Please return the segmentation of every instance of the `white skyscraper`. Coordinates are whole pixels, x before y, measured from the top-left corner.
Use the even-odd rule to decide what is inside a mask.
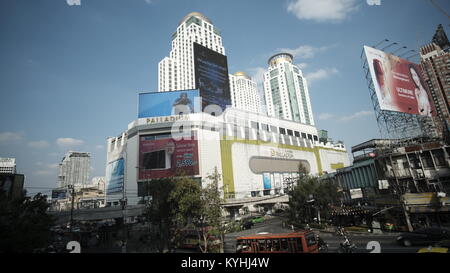
[[[288,53],[280,53],[271,57],[268,62],[269,67],[267,72],[264,75],[264,88],[267,111],[269,116],[295,121],[310,125],[314,125],[314,121],[311,106],[307,83],[301,71],[297,66],[293,64],[293,56]]]
[[[88,182],[90,167],[90,153],[69,151],[66,154],[59,165],[59,173],[58,177],[59,183],[58,182],[60,188],[66,187],[69,185],[74,185],[77,189],[89,186],[89,180]]]
[[[247,75],[243,72],[237,72],[233,75],[229,73],[230,90],[231,96],[232,106],[236,108],[256,113],[261,113],[261,100],[257,90],[257,84]]]
[[[179,24],[176,31],[172,34],[172,48],[170,52],[170,56],[161,60],[158,65],[158,91],[168,91],[194,89],[196,88],[194,60],[194,54],[193,43],[195,42],[225,56],[225,51],[222,45],[222,39],[218,30],[207,17],[197,12],[192,12],[184,17]]]

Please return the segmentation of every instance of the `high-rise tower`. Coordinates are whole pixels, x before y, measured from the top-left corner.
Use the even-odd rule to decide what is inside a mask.
[[[256,113],[261,113],[261,100],[257,90],[257,86],[256,82],[251,79],[246,73],[242,72],[236,72],[234,75],[232,74],[229,75],[230,87],[231,99],[233,107]]]
[[[59,181],[58,186],[62,188],[72,184],[76,189],[87,187],[89,183],[88,178],[89,178],[90,164],[90,153],[69,151],[66,154],[59,165],[59,176],[58,174]]]
[[[177,29],[172,35],[172,46],[169,57],[166,57],[159,62],[158,67],[158,91],[168,91],[194,89],[196,88],[194,52],[194,42],[225,56],[225,50],[222,44],[222,39],[219,31],[206,16],[197,12],[192,12],[185,16],[178,25]]]
[[[446,123],[445,127],[450,128],[450,48],[450,43],[441,24],[439,25],[431,43],[421,47],[420,53],[421,55],[421,65],[423,72],[424,79],[427,84],[431,94],[437,113],[436,113],[440,120]]]
[[[293,56],[288,53],[280,53],[271,57],[268,61],[269,69],[264,75],[264,88],[267,111],[269,116],[290,120],[310,125],[314,125],[314,121],[311,106],[307,83],[301,71],[297,66],[293,64]]]

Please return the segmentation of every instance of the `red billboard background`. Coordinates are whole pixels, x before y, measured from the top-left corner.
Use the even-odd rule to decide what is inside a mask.
[[[151,179],[155,179],[176,176],[177,171],[181,171],[186,175],[199,175],[198,145],[198,141],[194,139],[192,140],[180,140],[176,141],[171,138],[156,139],[152,136],[140,136],[139,151],[139,180]]]
[[[422,71],[419,65],[410,62],[406,60],[373,48],[365,47],[366,56],[379,103],[382,110],[386,110],[402,112],[412,114],[428,116],[436,116],[435,108],[427,86],[422,77]]]

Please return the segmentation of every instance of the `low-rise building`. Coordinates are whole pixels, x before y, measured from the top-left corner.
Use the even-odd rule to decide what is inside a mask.
[[[450,225],[450,199],[448,195],[450,191],[450,147],[441,141],[424,141],[420,139],[413,139],[402,143],[397,140],[371,140],[352,147],[354,158],[352,166],[339,169],[334,173],[322,177],[322,179],[329,179],[335,181],[343,191],[342,205],[360,206],[370,208],[366,213],[377,216],[396,223],[397,226],[415,225],[421,223],[429,226],[434,225]]]

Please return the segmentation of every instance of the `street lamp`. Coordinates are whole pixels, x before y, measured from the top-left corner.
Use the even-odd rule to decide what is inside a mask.
[[[394,45],[395,45],[399,44],[396,42],[394,42],[385,47],[380,50],[383,51],[384,51],[388,48]]]

